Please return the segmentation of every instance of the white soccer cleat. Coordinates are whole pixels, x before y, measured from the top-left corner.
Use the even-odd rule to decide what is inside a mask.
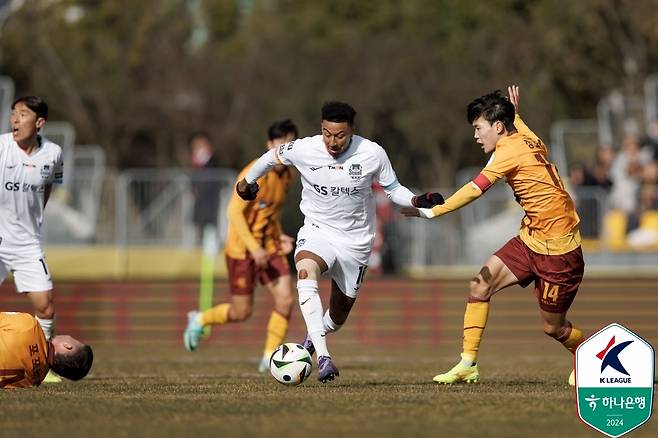
[[[271,355],[264,355],[261,360],[258,367],[258,372],[261,373],[266,373],[270,368],[270,359]]]
[[[184,344],[187,351],[194,351],[198,346],[201,338],[202,338],[204,330],[202,325],[197,322],[199,316],[201,312],[197,311],[189,311],[187,317],[188,315],[188,323],[183,336]]]

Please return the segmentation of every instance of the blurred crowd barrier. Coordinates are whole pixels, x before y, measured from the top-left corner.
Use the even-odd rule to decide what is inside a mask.
[[[227,230],[226,210],[236,178],[235,170],[227,169],[195,171],[187,169],[134,169],[98,178],[98,173],[92,168],[74,173],[66,196],[57,195],[48,207],[44,234],[48,259],[54,271],[63,276],[94,278],[176,278],[197,276],[201,265],[201,242],[194,216],[199,202],[216,204],[217,247],[222,248]],[[430,273],[432,268],[481,265],[493,252],[518,233],[523,212],[506,184],[497,184],[480,199],[454,213],[436,220],[408,219],[393,211],[384,229],[387,250],[397,272]],[[616,211],[609,209],[607,192],[599,188],[578,187],[575,191],[586,258],[589,265],[625,267],[651,266],[658,262],[658,246],[652,245],[639,248],[629,245],[625,237],[625,228]],[[194,196],[199,184],[213,186],[214,200],[200,200]],[[658,232],[658,213],[653,212],[642,223]],[[224,271],[223,257],[217,257],[217,271],[220,277]],[[77,148],[76,152],[91,157],[93,149]],[[442,193],[449,194],[455,192],[455,187],[437,188]],[[68,199],[67,205],[59,199]]]

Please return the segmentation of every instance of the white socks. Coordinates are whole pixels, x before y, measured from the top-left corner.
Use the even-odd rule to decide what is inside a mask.
[[[342,324],[337,324],[339,323],[334,322],[330,316],[329,310],[328,310],[324,313],[323,320],[323,324],[325,332],[328,333],[338,331],[342,326]]]
[[[44,319],[40,318],[37,316],[35,316],[36,321],[37,320],[41,327],[47,340],[51,340],[53,336],[54,332],[54,326],[55,320],[54,318],[50,319]]]
[[[324,356],[330,356],[327,348],[325,336],[326,332],[324,325],[322,304],[318,290],[318,282],[315,280],[302,279],[297,281],[297,285],[300,307],[303,316],[307,327],[308,332],[317,353],[317,357]]]

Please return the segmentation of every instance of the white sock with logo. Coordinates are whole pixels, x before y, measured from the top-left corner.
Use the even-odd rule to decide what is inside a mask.
[[[300,307],[303,316],[307,327],[308,332],[317,353],[317,357],[324,356],[330,356],[327,348],[325,336],[326,333],[323,322],[323,313],[322,304],[318,290],[318,281],[305,279],[297,281],[297,285]]]
[[[333,321],[331,317],[328,309],[324,314],[323,319],[323,325],[326,333],[334,332],[339,330],[342,326],[344,324],[339,324]]]
[[[53,336],[54,332],[55,318],[49,319],[43,319],[37,316],[35,316],[35,318],[41,327],[47,340],[51,340]]]

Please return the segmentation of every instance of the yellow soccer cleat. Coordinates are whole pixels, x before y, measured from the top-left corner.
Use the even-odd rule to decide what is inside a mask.
[[[479,380],[479,373],[477,365],[468,366],[463,364],[464,363],[460,362],[446,373],[437,375],[432,380],[440,384],[471,383],[477,383]]]
[[[568,379],[568,382],[570,386],[575,386],[575,371],[576,370],[572,371]]]
[[[60,383],[64,380],[62,378],[51,370],[49,370],[43,381],[43,383]]]

